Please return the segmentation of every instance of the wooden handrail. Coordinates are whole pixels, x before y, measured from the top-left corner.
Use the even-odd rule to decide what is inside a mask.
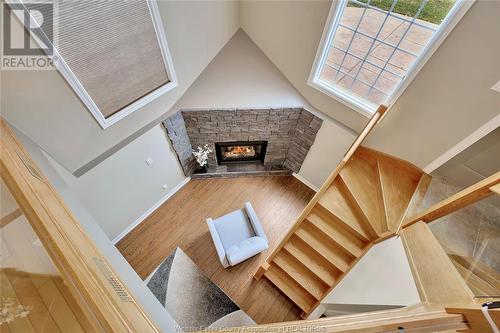
[[[256,279],[260,278],[267,268],[269,264],[276,255],[282,248],[286,242],[298,228],[307,215],[311,212],[312,209],[340,172],[345,165],[352,157],[354,153],[388,109],[385,105],[381,105],[370,119],[369,121],[361,133],[347,151],[343,158],[337,166],[332,172],[315,195],[313,197],[303,210],[285,236],[278,245],[266,259],[265,263],[259,268],[255,275]]]
[[[500,195],[500,184],[498,184],[493,186],[489,189],[493,192]]]
[[[118,332],[159,332],[147,315],[122,283],[106,259],[99,251],[53,187],[15,136],[4,120],[0,118],[0,174],[22,211],[57,267],[71,292],[94,327],[95,331]]]
[[[311,332],[362,333],[389,332],[391,333],[400,332],[402,328],[404,332],[412,332],[425,333],[451,331],[469,329],[469,325],[465,322],[464,315],[447,313],[443,306],[435,306],[423,304],[399,309],[323,318],[311,320],[294,321],[261,325],[249,327],[224,328],[224,332]],[[202,332],[220,332],[220,330],[208,328]]]
[[[494,187],[500,183],[500,171],[491,176],[461,191],[434,205],[423,212],[411,217],[403,223],[403,228],[404,228],[419,221],[430,222],[454,212],[462,208],[485,198],[491,195],[495,194]]]
[[[386,113],[388,111],[388,107],[384,105],[380,105],[379,107],[358,137],[357,138],[350,147],[344,156],[343,161],[346,162],[350,159],[356,150],[372,130],[379,122]]]

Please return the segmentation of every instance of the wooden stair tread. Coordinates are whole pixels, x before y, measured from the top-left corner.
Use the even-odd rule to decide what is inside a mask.
[[[292,256],[286,251],[280,251],[277,255],[272,261],[278,266],[305,289],[317,300],[321,300],[324,293],[328,290],[328,286],[305,266],[299,261]]]
[[[308,267],[311,271],[329,286],[334,285],[341,272],[331,266],[331,264],[325,259],[300,239],[293,235],[292,238],[285,244],[284,249],[298,260]]]
[[[364,243],[341,227],[332,218],[328,219],[328,217],[319,210],[314,210],[305,218],[318,229],[322,231],[326,235],[330,238],[336,243],[347,251],[355,257],[359,257],[361,255]]]
[[[264,274],[270,281],[286,295],[298,306],[305,312],[308,313],[311,308],[316,302],[314,298],[294,280],[278,267],[273,264],[272,263],[267,271]]]
[[[421,173],[415,172],[409,172],[407,167],[401,166],[398,162],[387,159],[378,159],[378,166],[381,185],[384,205],[386,216],[388,230],[395,231],[398,227],[412,198],[421,177]]]
[[[328,240],[326,236],[324,236],[317,231],[306,225],[302,225],[294,234],[301,239],[338,269],[343,272],[347,271],[348,268],[353,259],[349,260],[347,253],[333,245],[331,241]]]
[[[377,159],[361,158],[356,153],[340,172],[340,175],[349,190],[366,217],[379,235],[388,230],[385,216],[382,193],[378,171]]]
[[[364,222],[364,218],[361,212],[356,211],[355,203],[351,203],[344,195],[342,192],[342,185],[337,177],[318,202],[319,205],[336,217],[354,232],[359,237],[365,241],[368,241],[376,235],[368,221]]]
[[[473,295],[465,282],[427,225],[423,222],[418,222],[402,230],[401,234],[403,243],[419,294],[422,302],[437,303],[437,304],[450,303],[469,303],[473,302]]]

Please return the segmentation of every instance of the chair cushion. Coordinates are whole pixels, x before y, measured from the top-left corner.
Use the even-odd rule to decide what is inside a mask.
[[[249,221],[247,216],[243,210],[237,210],[214,220],[214,224],[216,229],[218,233],[223,246],[226,251],[234,245],[239,243],[246,239],[253,237],[255,233]]]
[[[261,252],[268,248],[268,241],[261,237],[255,236],[248,239],[246,239],[238,243],[229,248],[226,252],[226,256],[228,260],[230,265],[233,266]]]

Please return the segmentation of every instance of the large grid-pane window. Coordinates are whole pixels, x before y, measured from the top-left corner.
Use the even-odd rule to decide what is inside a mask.
[[[338,6],[334,17],[329,20],[330,26],[320,52],[317,57],[313,71],[312,83],[333,95],[353,104],[367,112],[373,112],[379,105],[387,102],[405,79],[409,76],[424,53],[435,40],[435,36],[450,19],[457,5],[464,2],[460,0],[342,0],[332,5]]]
[[[101,126],[105,128],[122,119],[129,114],[138,110],[154,99],[175,87],[177,83],[158,6],[156,0],[138,1],[119,0],[109,1],[77,1],[55,0],[50,2],[51,6],[45,6],[35,10],[26,6],[26,12],[47,37],[57,28],[54,38],[45,38],[54,48],[54,64]],[[43,25],[45,17],[52,19],[56,24]],[[21,15],[21,21],[25,24],[23,11],[17,10],[16,15]],[[27,6],[31,1],[20,0],[20,4]],[[37,11],[44,15],[36,15]]]

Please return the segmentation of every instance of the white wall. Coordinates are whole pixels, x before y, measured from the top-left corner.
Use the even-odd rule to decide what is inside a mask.
[[[80,200],[110,239],[115,238],[177,186],[184,181],[185,177],[179,165],[174,151],[170,146],[164,129],[159,124],[144,134],[79,178],[73,176],[54,160],[48,157],[49,161],[62,177],[69,188]],[[150,165],[146,164],[146,158],[152,158],[154,162]],[[168,188],[163,189],[164,183]]]
[[[478,0],[427,63],[413,82],[394,106],[389,114],[369,138],[368,143],[371,147],[410,161],[422,168],[500,112],[500,96],[489,89],[498,80],[500,47],[498,14],[500,10],[500,1]],[[244,30],[294,86],[315,108],[354,129],[360,130],[368,119],[306,84],[330,7],[331,1],[290,0],[286,1],[242,1],[240,8],[241,25]]]
[[[55,188],[65,203],[79,222],[85,232],[87,232],[101,254],[108,260],[120,279],[127,287],[136,300],[143,308],[155,325],[159,328],[161,332],[171,332],[178,331],[179,326],[167,311],[156,298],[116,248],[111,242],[102,229],[88,212],[78,199],[67,186],[64,181],[55,170],[35,143],[16,129],[15,134],[21,142],[41,170]]]
[[[201,108],[226,108],[267,107],[300,106],[309,105],[306,101],[250,39],[246,33],[240,29],[223,48],[189,88],[172,109],[176,111],[180,109]]]
[[[445,178],[447,180],[463,188],[470,186],[492,175],[500,170],[500,127],[499,127],[472,145],[438,168],[433,173]],[[498,200],[500,203],[500,197],[495,196]]]
[[[229,108],[238,107],[245,108],[284,107],[305,107],[325,120],[309,153],[299,173],[303,178],[318,188],[338,163],[356,136],[353,131],[320,113],[311,106],[243,31],[239,31],[220,52],[206,68],[173,108],[172,112],[182,109],[203,108]]]
[[[26,133],[56,160],[72,172],[78,169],[166,112],[187,89],[206,66],[237,30],[239,26],[238,1],[167,1],[159,1],[159,7],[179,84],[179,86],[109,128],[103,131],[88,111],[57,71],[2,71],[1,80],[1,105],[2,115]]]
[[[347,275],[321,303],[330,304],[384,305],[401,306],[406,306],[420,303],[420,300],[403,245],[399,237],[393,237],[375,245],[365,255],[351,270]]]
[[[324,121],[317,135],[316,139],[307,156],[300,170],[299,175],[317,188],[320,188],[323,183],[344,156],[350,146],[356,138],[357,134],[340,126],[336,123],[331,121]]]

